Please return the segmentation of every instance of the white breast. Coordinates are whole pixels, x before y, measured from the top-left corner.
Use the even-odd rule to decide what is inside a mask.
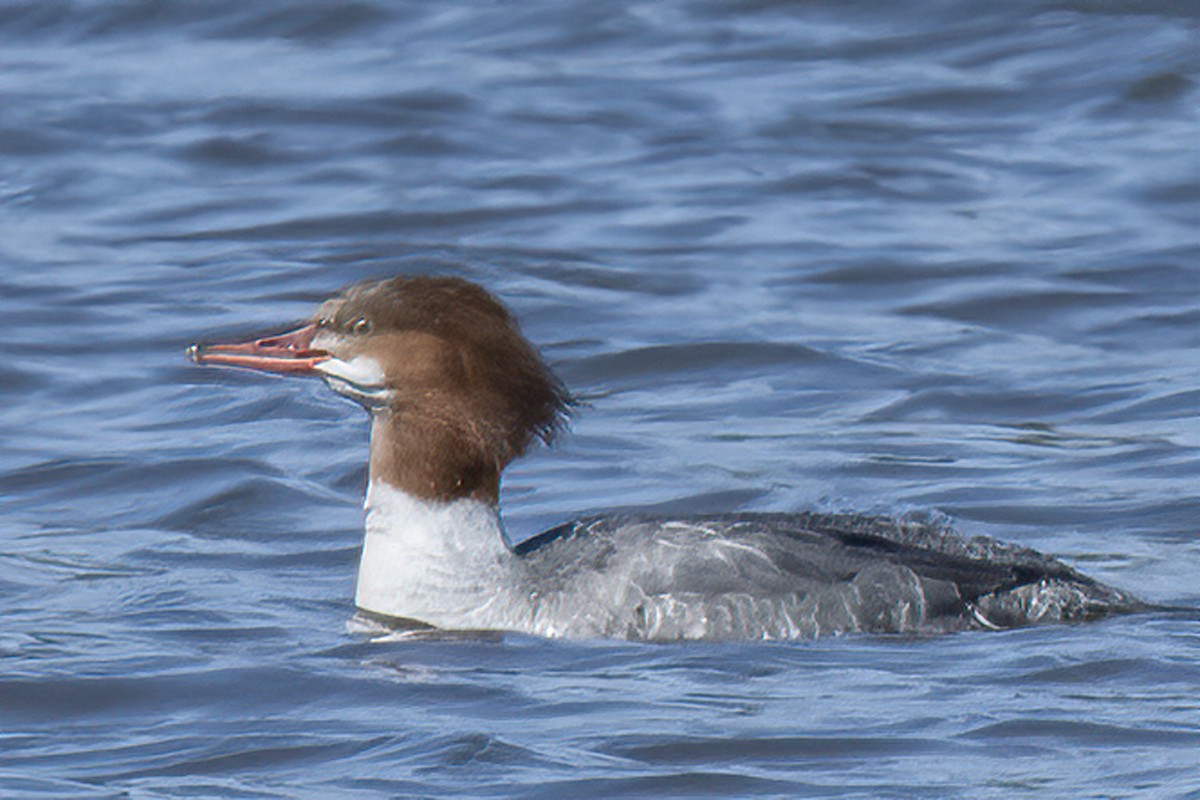
[[[492,628],[522,629],[531,615],[527,593],[522,591],[517,560],[505,544],[497,508],[471,498],[444,502],[417,499],[381,481],[371,481],[366,498],[367,523],[356,594],[356,606],[378,614],[406,618],[447,629]]]

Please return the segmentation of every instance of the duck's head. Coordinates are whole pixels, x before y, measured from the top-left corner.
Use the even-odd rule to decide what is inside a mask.
[[[397,277],[354,285],[321,305],[310,322],[288,333],[238,344],[193,345],[188,352],[197,364],[237,366],[278,373],[321,376],[333,390],[360,403],[374,414],[371,463],[372,479],[380,479],[424,498],[444,500],[466,495],[495,500],[500,471],[536,438],[549,442],[561,428],[571,403],[569,394],[520,331],[514,318],[496,298],[479,286],[460,278],[422,277]]]

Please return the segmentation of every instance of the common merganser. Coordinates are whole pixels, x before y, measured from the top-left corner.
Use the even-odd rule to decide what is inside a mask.
[[[476,284],[458,278],[420,276],[359,283],[321,305],[312,321],[289,333],[235,345],[191,346],[194,362],[321,377],[333,390],[361,404],[372,416],[365,533],[355,603],[369,619],[450,630],[501,630],[556,637],[618,637],[641,640],[796,638],[847,632],[928,633],[1090,619],[1143,607],[1135,597],[1091,579],[1052,557],[984,537],[964,539],[944,524],[848,514],[788,513],[732,513],[713,516],[597,516],[574,520],[513,546],[506,541],[498,506],[501,471],[537,439],[548,443],[562,430],[572,399],[498,299]]]

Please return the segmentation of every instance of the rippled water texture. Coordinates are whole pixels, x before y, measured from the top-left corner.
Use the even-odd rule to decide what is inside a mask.
[[[6,798],[742,797],[981,798],[1200,798],[1200,458],[1200,12],[1185,0],[829,2],[238,2],[31,0],[0,3],[0,790]],[[619,506],[701,511],[801,509],[946,512],[960,528],[1051,551],[1109,583],[1184,609],[1087,625],[925,639],[850,637],[789,644],[655,646],[510,637],[374,642],[347,629],[360,533],[366,430],[363,414],[315,384],[189,366],[186,343],[283,328],[345,282],[405,272],[463,275],[505,297],[570,386],[587,400],[569,439],[516,465],[504,489],[510,529],[518,539],[578,513]]]

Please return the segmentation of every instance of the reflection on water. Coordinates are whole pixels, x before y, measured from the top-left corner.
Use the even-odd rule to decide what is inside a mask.
[[[347,631],[361,522],[366,419],[316,385],[190,368],[181,355],[188,341],[281,328],[339,286],[364,277],[426,271],[471,277],[502,295],[585,404],[566,442],[516,465],[504,490],[510,529],[519,537],[585,511],[638,504],[673,510],[943,510],[962,526],[1060,554],[1108,582],[1158,601],[1196,607],[1200,293],[1196,17],[1187,2],[915,3],[901,14],[885,3],[405,4],[0,2],[0,527],[1,707],[6,723],[0,774],[4,797],[373,796],[1186,796],[1198,785],[1195,615],[1140,616],[1097,625],[927,640],[828,640],[800,645],[660,648],[518,639],[373,643]]]

